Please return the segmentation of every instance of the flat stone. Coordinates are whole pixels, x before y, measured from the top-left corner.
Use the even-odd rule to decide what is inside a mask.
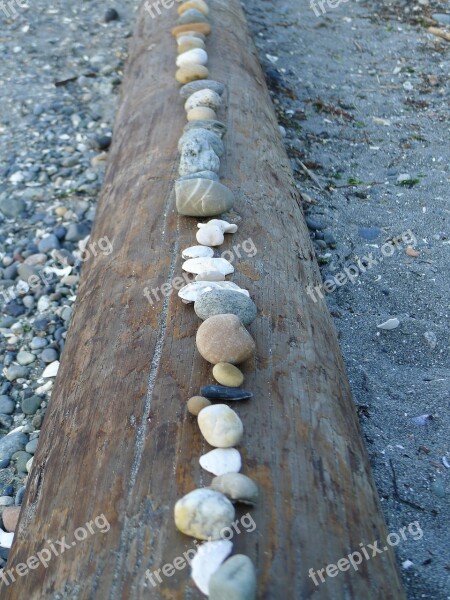
[[[221,385],[209,385],[202,387],[200,391],[201,395],[210,400],[219,400],[238,401],[252,398],[254,394],[240,388]],[[218,363],[222,365],[227,363]],[[230,365],[231,368],[234,365]]]
[[[210,171],[200,171],[186,175],[183,176],[179,178],[179,181],[202,178],[202,179],[206,179],[215,181],[219,181],[219,177],[217,173]]]
[[[194,108],[201,107],[206,107],[216,111],[221,104],[221,96],[212,90],[208,89],[204,89],[196,92],[191,95],[186,101],[184,107],[187,113]]]
[[[193,396],[188,401],[187,406],[189,413],[197,417],[201,410],[212,404],[207,398],[200,396]]]
[[[182,153],[184,145],[188,142],[195,141],[199,145],[205,142],[207,142],[217,155],[219,157],[223,156],[225,149],[224,143],[219,135],[213,131],[207,129],[197,128],[184,133],[179,140],[178,147],[179,152]]]
[[[198,230],[196,235],[196,239],[198,243],[206,246],[219,246],[223,244],[224,240],[224,234],[220,227],[216,225],[209,225]]]
[[[49,378],[56,377],[57,374],[59,369],[60,364],[59,361],[54,361],[47,366],[43,372],[42,375],[43,378]]]
[[[206,65],[208,61],[208,54],[204,49],[200,48],[194,48],[183,53],[179,54],[176,60],[176,67],[182,67],[188,65]]]
[[[212,258],[214,255],[214,251],[210,248],[200,245],[196,246],[192,246],[182,251],[182,259],[189,259],[205,257]]]
[[[182,181],[176,181],[175,186],[177,210],[181,215],[203,217],[219,215],[231,209],[234,203],[234,194],[230,189],[218,182],[199,178]]]
[[[217,219],[213,219],[205,223],[198,223],[197,226],[200,230],[208,227],[215,226],[219,227],[223,233],[236,233],[239,227],[235,224],[230,223],[224,220]]]
[[[358,230],[359,235],[364,239],[369,240],[367,241],[372,241],[376,239],[380,236],[381,232],[380,228],[374,227],[360,227]]]
[[[225,277],[222,272],[216,271],[208,271],[206,272],[200,273],[195,277],[195,281],[198,282],[206,282],[210,281],[215,282],[220,282],[225,281]]]
[[[233,291],[221,290],[212,290],[201,295],[195,303],[194,309],[198,317],[205,321],[208,318],[216,315],[231,314],[236,315],[244,326],[248,326],[254,321],[257,315],[257,309],[255,303],[249,298],[239,293]]]
[[[187,114],[187,120],[190,122],[205,120],[210,120],[215,121],[217,118],[215,111],[207,107],[196,107],[196,108],[189,110]]]
[[[206,46],[203,40],[192,36],[180,36],[177,40],[177,48],[179,55],[189,50],[197,48],[206,49]]]
[[[209,581],[209,600],[256,600],[257,584],[256,572],[253,563],[247,556],[237,554],[227,560],[214,572]]]
[[[231,502],[222,494],[213,490],[205,489],[197,489],[189,493],[175,503],[174,513],[175,523],[178,530],[186,535],[205,540],[216,540],[221,539],[223,530],[228,527],[233,523],[235,516],[235,511]]]
[[[195,9],[205,15],[208,15],[210,10],[207,4],[204,0],[189,0],[182,3],[177,9],[178,14],[180,15],[184,13],[190,9]]]
[[[220,168],[220,159],[212,147],[206,139],[192,138],[184,143],[182,147],[179,166],[179,173],[181,176],[194,174],[200,171],[211,171],[217,174]]]
[[[185,286],[179,291],[178,296],[186,303],[195,302],[202,294],[215,289],[232,290],[247,296],[249,296],[249,292],[246,290],[241,288],[236,284],[230,281],[198,281],[190,283]]]
[[[236,366],[226,363],[222,362],[215,365],[212,372],[214,379],[219,383],[224,386],[233,387],[237,387],[241,386],[244,380],[244,376],[242,372]]]
[[[235,364],[240,364],[253,356],[255,349],[255,344],[252,337],[245,328],[239,318],[233,314],[217,314],[206,319],[199,327],[196,338],[197,349],[205,360],[213,364],[224,362]]]
[[[200,412],[197,418],[199,427],[202,434],[210,445],[219,448],[229,448],[234,446],[240,442],[243,436],[244,428],[241,420],[237,414],[225,404],[216,404],[205,408]]]
[[[184,128],[184,132],[185,132],[197,129],[206,129],[212,131],[218,135],[222,138],[225,134],[228,128],[222,122],[215,120],[196,120],[187,123]]]
[[[205,89],[209,89],[215,92],[220,96],[223,96],[225,89],[225,85],[212,79],[208,79],[194,82],[187,84],[180,89],[179,93],[182,98],[186,99],[194,93],[201,90]]]
[[[182,266],[183,270],[190,273],[196,274],[210,270],[216,270],[222,272],[225,276],[234,272],[234,267],[225,258],[217,258],[201,257],[199,258],[194,258],[186,260]]]
[[[231,554],[233,546],[232,542],[228,540],[216,540],[218,541],[207,542],[201,545],[192,560],[191,565],[191,576],[194,582],[203,594],[208,595],[210,577],[220,566],[227,557]]]
[[[204,13],[194,8],[190,8],[184,12],[178,17],[177,21],[177,25],[181,25],[203,23],[208,23],[208,19],[206,17]]]
[[[258,496],[258,488],[254,482],[248,477],[240,473],[232,473],[228,472],[213,479],[210,486],[211,488],[224,494],[233,502],[238,502],[252,505],[256,503]]]
[[[179,83],[184,84],[196,80],[202,79],[208,76],[209,73],[208,68],[202,65],[189,64],[179,68],[176,72],[176,79]]]
[[[211,32],[211,27],[209,23],[201,22],[197,22],[193,23],[186,23],[177,25],[171,29],[171,32],[174,37],[177,37],[181,34],[185,34],[200,33],[204,35],[209,35]],[[204,78],[205,79],[209,78],[207,74]]]
[[[218,476],[228,473],[235,473],[239,472],[242,466],[242,460],[239,451],[234,448],[217,448],[199,457],[199,463],[203,469]]]

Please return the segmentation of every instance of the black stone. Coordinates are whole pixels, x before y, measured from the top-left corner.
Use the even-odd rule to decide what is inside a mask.
[[[223,386],[217,385],[209,385],[202,388],[200,392],[200,395],[208,399],[213,400],[242,400],[252,398],[253,394],[242,389]]]

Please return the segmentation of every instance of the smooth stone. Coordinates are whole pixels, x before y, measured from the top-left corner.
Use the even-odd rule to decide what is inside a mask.
[[[364,239],[368,240],[369,241],[373,241],[379,237],[381,233],[380,229],[376,227],[360,227],[358,230],[359,235]]]
[[[30,440],[25,447],[25,451],[30,454],[34,455],[37,449],[39,442],[39,437]]]
[[[242,372],[235,366],[228,363],[217,363],[213,368],[212,373],[215,380],[222,385],[234,388],[241,386],[244,380],[244,376]]]
[[[240,473],[226,473],[213,479],[210,486],[211,488],[224,494],[233,502],[238,502],[246,504],[255,504],[258,497],[258,488],[254,482],[248,477]]]
[[[14,534],[13,532],[9,533],[6,532],[0,528],[0,547],[5,548],[10,548],[12,545]]]
[[[247,556],[237,554],[225,561],[211,577],[209,583],[209,600],[255,600],[257,589],[257,581],[256,572],[253,563]]]
[[[212,290],[201,295],[201,297],[195,302],[194,309],[198,317],[204,321],[212,316],[228,314],[236,315],[243,325],[248,326],[254,321],[257,315],[257,308],[254,302],[249,298],[230,290]],[[227,361],[218,361],[221,362],[229,362]]]
[[[195,24],[202,23],[208,23],[208,20],[205,15],[200,11],[196,9],[192,8],[187,10],[180,15],[177,20],[177,25]]]
[[[184,144],[181,151],[179,170],[179,174],[182,176],[192,174],[199,171],[211,171],[218,173],[220,166],[220,159],[208,142],[204,140],[191,139]]]
[[[28,443],[28,437],[24,433],[20,432],[13,432],[0,439],[0,460],[11,459],[13,454],[24,449],[26,444]]]
[[[179,37],[185,36],[194,37],[195,37],[205,42],[206,38],[206,34],[199,32],[201,31],[195,30],[187,30],[183,29],[183,31],[178,32],[174,35],[178,41]]]
[[[184,128],[184,132],[190,131],[194,129],[206,129],[212,131],[218,135],[222,138],[226,133],[227,129],[226,125],[219,121],[207,120],[199,120],[195,121],[192,121],[186,124]]]
[[[214,110],[206,107],[198,107],[191,110],[187,113],[187,120],[190,122],[204,120],[216,120],[217,116]]]
[[[217,270],[226,275],[230,274],[234,272],[234,267],[226,259],[220,258],[197,258],[189,259],[182,264],[182,269],[190,273],[196,274],[210,270]]]
[[[200,412],[197,418],[199,427],[202,434],[209,444],[217,448],[229,448],[234,446],[240,442],[243,436],[244,430],[242,422],[237,413],[224,404],[216,404],[205,408]]]
[[[7,532],[14,532],[17,526],[18,521],[20,513],[21,507],[15,506],[6,507],[3,511],[2,516],[3,526]]]
[[[208,61],[208,55],[206,51],[200,48],[196,48],[187,51],[184,53],[179,54],[176,60],[176,66],[181,67],[189,65],[206,65]]]
[[[225,85],[221,83],[214,80],[201,80],[203,81],[198,81],[187,84],[180,89],[179,93],[182,98],[186,99],[194,93],[201,90],[205,89],[209,89],[215,92],[220,96],[223,96],[225,89]]]
[[[55,361],[51,363],[50,363],[43,372],[42,375],[43,378],[49,378],[56,377],[60,365],[59,361]]]
[[[209,271],[207,272],[199,273],[195,278],[196,283],[197,282],[206,282],[210,281],[215,282],[220,282],[225,281],[225,277],[222,272],[216,271]]]
[[[198,91],[194,93],[189,97],[185,103],[184,107],[187,112],[195,108],[200,107],[207,107],[215,111],[221,104],[221,96],[212,90],[208,89],[204,89]]]
[[[171,32],[174,37],[177,37],[181,34],[185,34],[200,33],[204,35],[209,35],[211,32],[211,27],[209,23],[201,22],[194,23],[188,23],[177,25],[171,29]],[[202,78],[207,80],[208,75]]]
[[[195,9],[204,14],[204,15],[208,15],[210,10],[207,4],[204,0],[189,0],[182,3],[177,9],[178,14],[180,15],[184,13],[190,9]]]
[[[206,47],[203,41],[196,38],[196,42],[192,41],[182,43],[178,45],[178,54],[182,54],[190,50],[197,48],[205,49]],[[195,40],[195,38],[187,38],[187,37],[183,39]]]
[[[0,413],[3,414],[10,415],[14,412],[15,408],[15,402],[9,397],[5,395],[1,395],[0,398]]]
[[[224,240],[224,235],[222,229],[215,225],[210,225],[210,226],[199,229],[196,234],[196,239],[198,243],[207,246],[219,246],[223,244]]]
[[[25,398],[22,400],[21,405],[22,412],[27,415],[31,415],[35,414],[38,409],[41,405],[43,401],[41,397],[37,395],[33,395]]]
[[[217,173],[210,171],[200,171],[186,175],[183,176],[179,178],[179,181],[183,181],[188,180],[201,178],[215,181],[219,181],[219,177]]]
[[[195,141],[200,146],[206,141],[219,158],[224,155],[225,147],[221,137],[214,132],[207,129],[198,128],[185,132],[178,142],[178,151],[181,153],[185,144],[191,141]]]
[[[183,84],[191,81],[201,79],[208,76],[208,70],[206,66],[200,65],[186,65],[177,70],[176,75],[176,79],[178,82]]]
[[[231,554],[233,547],[232,541],[226,540],[217,540],[219,541],[207,542],[201,545],[191,562],[191,577],[198,588],[203,594],[208,595],[209,586],[209,582],[212,575],[221,565],[227,557]]]
[[[326,225],[320,221],[314,218],[315,217],[305,216],[305,221],[309,229],[314,230],[322,230],[326,228]]]
[[[208,257],[210,258],[214,256],[214,251],[210,248],[201,245],[197,246],[193,246],[186,249],[182,251],[182,259],[190,259],[204,257]]]
[[[20,351],[17,355],[16,359],[19,364],[23,366],[26,366],[32,363],[36,360],[36,356],[33,354],[29,352],[25,351]]]
[[[230,189],[218,182],[199,178],[188,180],[175,182],[176,202],[178,213],[187,216],[195,216],[202,217],[215,216],[226,212],[232,208],[234,204],[234,194]]]
[[[34,457],[31,457],[26,463],[26,464],[25,468],[27,473],[30,473],[31,471],[34,459]]]
[[[209,385],[201,388],[200,394],[206,398],[213,400],[231,400],[233,401],[249,399],[253,397],[252,393],[245,390],[239,389],[235,387],[228,386],[222,385]],[[224,363],[218,363],[221,364],[226,364]]]
[[[14,499],[10,496],[0,496],[0,507],[8,507],[14,505]]]
[[[200,466],[207,471],[217,476],[227,473],[235,473],[239,472],[242,466],[242,460],[239,451],[234,448],[217,448],[199,457],[199,462]]]
[[[377,324],[377,328],[385,330],[391,330],[397,328],[400,324],[400,322],[398,318],[392,318],[378,325]]]
[[[213,364],[224,362],[235,364],[239,364],[249,359],[253,356],[255,349],[255,344],[253,339],[244,326],[239,318],[234,314],[216,314],[207,318],[200,326],[197,332],[196,339],[197,349],[204,359]]]
[[[25,380],[29,374],[29,370],[27,367],[19,365],[12,365],[6,369],[4,373],[5,376],[8,381],[12,382],[18,379],[24,378]]]
[[[201,410],[212,404],[208,399],[201,396],[194,396],[189,399],[187,405],[189,413],[197,417]]]
[[[15,462],[16,460],[16,467],[18,472],[21,473],[28,473],[27,468],[26,466],[28,462],[32,457],[31,455],[24,451],[17,451],[12,457]]]
[[[204,41],[198,37],[190,35],[180,35],[177,39],[178,53],[182,53],[180,50],[181,46],[193,44],[189,49],[193,49],[197,48],[206,49],[206,45]]]
[[[236,233],[239,227],[235,224],[232,224],[224,220],[213,219],[205,223],[198,223],[197,227],[200,228],[199,229],[215,225],[221,229],[223,233]]]
[[[233,523],[235,516],[235,511],[231,502],[222,494],[213,490],[205,489],[197,489],[189,493],[175,503],[174,513],[175,523],[178,530],[187,535],[198,539],[209,540],[214,540],[221,539],[223,530],[228,527]],[[204,409],[199,416],[205,411],[209,409]]]
[[[178,296],[186,303],[195,302],[202,294],[214,290],[212,289],[230,290],[235,291],[249,297],[249,292],[246,290],[241,288],[236,284],[230,281],[207,281],[209,282],[198,281],[186,285],[178,291]]]

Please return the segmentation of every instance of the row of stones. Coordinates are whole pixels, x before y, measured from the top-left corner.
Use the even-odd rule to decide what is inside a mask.
[[[192,562],[192,578],[199,589],[212,600],[253,600],[256,596],[256,573],[252,561],[246,555],[235,555],[228,559],[234,545],[225,537],[235,519],[234,503],[255,504],[259,489],[250,478],[240,473],[242,464],[240,452],[234,447],[243,439],[244,427],[240,417],[224,401],[241,401],[251,398],[252,394],[240,388],[245,375],[235,366],[253,357],[255,343],[246,328],[256,317],[257,310],[247,291],[225,278],[235,271],[232,264],[223,258],[215,258],[213,250],[224,243],[225,235],[237,233],[238,225],[216,218],[204,223],[199,223],[196,238],[198,245],[183,250],[183,270],[195,275],[195,281],[180,289],[179,296],[186,303],[194,302],[194,311],[204,321],[197,331],[196,346],[203,358],[213,365],[212,375],[219,385],[204,385],[200,394],[188,400],[188,411],[196,417],[202,436],[215,449],[200,457],[200,466],[215,475],[209,487],[193,490],[175,503],[174,518],[178,531],[204,541]],[[186,0],[178,6],[179,19],[172,32],[177,41],[178,49],[176,80],[183,85],[179,93],[184,100],[188,121],[178,145],[180,155],[179,178],[175,183],[176,205],[179,214],[191,217],[216,217],[233,208],[235,198],[231,190],[219,182],[220,159],[225,151],[223,140],[227,127],[216,118],[223,101],[226,86],[209,78],[208,59],[205,41],[212,29],[207,18],[211,10],[204,0]],[[216,399],[223,402],[212,405]]]

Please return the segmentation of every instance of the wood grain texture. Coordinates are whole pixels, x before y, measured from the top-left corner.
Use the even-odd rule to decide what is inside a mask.
[[[173,505],[178,498],[212,479],[198,465],[199,456],[210,449],[203,440],[194,419],[186,413],[186,400],[212,381],[211,368],[195,350],[195,334],[200,323],[192,308],[182,304],[174,293],[152,307],[144,295],[144,287],[157,289],[181,274],[181,250],[195,243],[196,219],[177,216],[173,188],[177,170],[177,143],[186,119],[175,78],[176,43],[169,32],[176,18],[176,5],[154,20],[141,8],[132,40],[110,157],[92,239],[110,238],[114,251],[85,263],[76,307],[56,384],[46,417],[8,567],[12,569],[48,544],[47,540],[74,539],[74,530],[104,513],[111,526],[107,533],[95,533],[51,560],[46,570],[42,566],[0,589],[2,599],[190,599],[202,597],[189,579],[189,569],[181,570],[155,588],[145,578],[146,569],[157,570],[194,546],[193,541],[174,530]],[[237,194],[236,212],[242,219],[238,233],[228,237],[224,250],[251,239],[258,251],[253,258],[238,248],[234,281],[249,289],[260,311],[250,330],[257,344],[256,360],[245,366],[246,386],[256,397],[236,407],[247,431],[241,448],[245,473],[259,482],[262,500],[251,512],[256,531],[234,536],[235,551],[250,555],[258,569],[260,600],[404,598],[392,549],[316,587],[308,576],[308,568],[319,569],[359,549],[359,544],[385,539],[386,533],[334,328],[324,302],[314,303],[305,292],[306,285],[319,283],[320,277],[289,165],[256,53],[238,0],[210,0],[213,33],[208,40],[210,76],[227,84],[227,109],[218,113],[228,126],[221,180]]]

